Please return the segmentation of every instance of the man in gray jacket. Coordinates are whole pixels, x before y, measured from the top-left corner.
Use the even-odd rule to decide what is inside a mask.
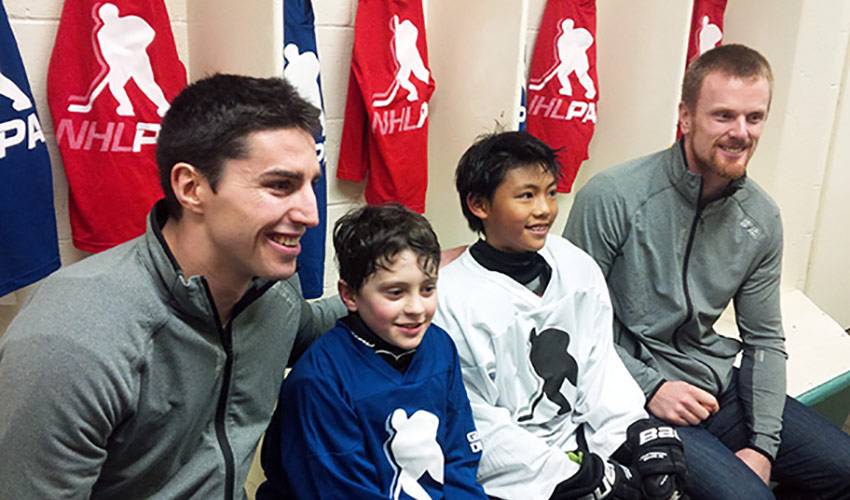
[[[593,256],[606,276],[615,312],[615,341],[622,359],[645,393],[649,412],[679,427],[689,471],[688,492],[695,499],[774,498],[767,485],[770,479],[825,498],[837,498],[850,490],[850,438],[785,394],[785,350],[779,294],[783,232],[778,208],[766,192],[745,175],[769,111],[773,79],[769,63],[756,51],[733,43],[708,51],[689,67],[684,78],[679,116],[683,139],[666,150],[611,168],[594,177],[577,195],[563,235]],[[731,299],[734,303],[741,341],[718,335],[712,327]],[[740,369],[732,368],[738,351],[743,353]]]
[[[313,136],[320,114],[283,80],[217,75],[192,84],[176,97],[162,124],[156,157],[166,198],[153,206],[145,235],[64,269],[46,280],[0,339],[0,498],[240,498],[255,447],[271,416],[287,361],[345,313],[338,299],[310,306],[302,298],[294,275],[301,234],[319,222],[312,184],[320,175]]]

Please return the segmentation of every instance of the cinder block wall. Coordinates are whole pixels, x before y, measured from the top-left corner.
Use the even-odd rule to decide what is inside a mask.
[[[756,0],[735,0],[726,10],[726,42],[746,42],[766,54],[774,66],[776,81],[772,112],[750,174],[774,195],[785,217],[784,281],[787,287],[802,290],[845,328],[850,326],[850,314],[845,306],[850,297],[850,289],[841,285],[850,277],[845,261],[850,235],[839,227],[850,215],[846,162],[850,145],[845,133],[850,119],[847,78],[850,73],[850,0],[792,0],[766,3]],[[432,221],[444,245],[456,245],[473,239],[461,218],[452,181],[454,163],[476,135],[514,123],[523,52],[530,52],[545,0],[464,0],[462,8],[456,0],[425,0],[431,65],[438,89],[431,102],[429,189],[426,214]],[[623,160],[667,146],[672,142],[679,83],[683,69],[691,2],[608,0],[598,2],[597,44],[600,85],[599,121],[588,160],[577,178],[576,189],[597,172]],[[281,19],[283,0],[236,2],[229,0],[166,0],[181,56],[190,69],[190,80],[216,70],[278,75],[282,72]],[[314,0],[327,118],[329,229],[341,213],[362,202],[362,186],[335,180],[357,0]],[[6,0],[5,4],[25,60],[53,159],[56,206],[63,263],[70,264],[84,255],[71,246],[67,212],[67,189],[45,101],[46,69],[62,4],[62,0]],[[0,329],[2,333],[33,287],[0,299]],[[334,291],[336,275],[329,244],[325,290]],[[562,213],[556,228],[563,226],[572,196],[561,198]]]

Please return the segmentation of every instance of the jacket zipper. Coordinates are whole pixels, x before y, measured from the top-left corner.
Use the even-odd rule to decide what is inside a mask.
[[[233,500],[233,495],[235,483],[235,467],[232,450],[226,432],[226,426],[225,422],[230,381],[232,374],[233,353],[232,346],[232,319],[224,329],[222,326],[218,312],[207,283],[204,278],[203,283],[206,294],[211,307],[216,327],[220,337],[225,353],[225,362],[221,388],[217,405],[214,425],[217,439],[225,463],[225,500]]]
[[[684,326],[692,319],[693,313],[693,305],[688,284],[688,276],[689,262],[693,247],[696,231],[701,217],[702,207],[700,204],[703,188],[703,182],[701,179],[700,184],[699,194],[697,198],[697,207],[690,231],[687,243],[682,272],[683,290],[685,297],[687,310],[686,317],[675,331],[673,338],[674,346],[678,351],[683,352],[680,346],[679,337],[679,333]],[[694,357],[693,359],[706,367],[713,377],[718,391],[722,388],[718,374],[706,363],[698,358]]]
[[[235,485],[235,467],[232,448],[226,434],[226,426],[225,422],[229,395],[229,388],[232,375],[233,365],[232,325],[236,316],[273,286],[276,282],[269,282],[259,288],[252,289],[241,298],[233,308],[227,326],[223,327],[214,301],[206,279],[202,278],[202,282],[225,353],[225,362],[221,389],[217,405],[214,425],[217,439],[225,464],[225,500],[233,500]]]

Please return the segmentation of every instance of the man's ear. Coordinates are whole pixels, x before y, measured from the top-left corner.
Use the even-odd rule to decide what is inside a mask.
[[[338,282],[338,289],[339,295],[341,299],[346,307],[350,312],[357,312],[356,295],[355,291],[343,280],[341,278]]]
[[[692,114],[684,102],[680,102],[678,109],[678,117],[679,125],[683,135],[688,134],[691,130],[691,126]]]
[[[472,214],[482,220],[487,219],[490,208],[490,203],[485,197],[480,195],[468,194],[466,200],[467,206]]]
[[[183,209],[193,213],[203,213],[203,201],[207,192],[211,190],[207,179],[193,166],[187,163],[181,162],[176,164],[172,167],[170,179],[172,189],[177,200],[183,208]]]

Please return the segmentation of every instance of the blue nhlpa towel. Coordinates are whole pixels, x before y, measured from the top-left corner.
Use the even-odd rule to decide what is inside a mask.
[[[322,175],[321,179],[314,185],[320,222],[317,227],[309,229],[301,239],[302,250],[297,261],[298,273],[305,298],[316,298],[322,296],[324,284],[325,241],[327,213],[327,200],[325,174],[325,120],[321,90],[321,83],[315,33],[315,22],[311,0],[287,0],[284,4],[284,52],[285,62],[284,77],[297,88],[301,96],[321,110],[321,130],[316,134],[315,139]]]
[[[34,282],[58,269],[60,264],[54,208],[50,162],[42,129],[16,41],[12,32],[5,9],[0,2],[0,297]]]

